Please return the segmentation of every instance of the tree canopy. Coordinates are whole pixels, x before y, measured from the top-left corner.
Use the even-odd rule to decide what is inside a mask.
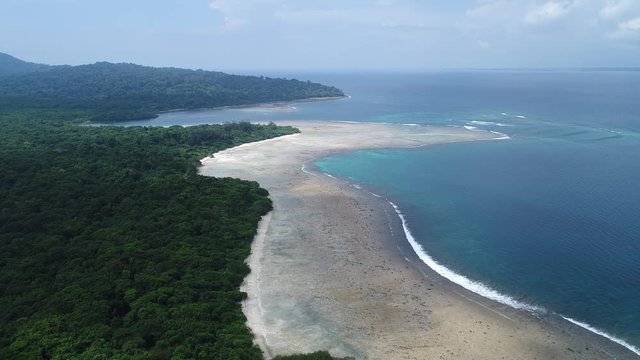
[[[85,127],[50,120],[46,115],[15,114],[0,116],[0,164],[0,309],[0,359],[262,359],[261,352],[253,344],[238,302],[246,296],[237,289],[249,270],[244,262],[261,216],[271,209],[268,193],[254,182],[197,176],[198,158],[217,150],[242,143],[292,133],[296,129],[244,123],[206,126],[159,128]]]
[[[345,96],[339,89],[307,81],[253,76],[232,75],[220,72],[171,68],[156,68],[132,64],[99,62],[91,65],[71,66],[53,66],[0,77],[0,108],[16,110],[28,108],[51,109],[91,110],[90,120],[102,122],[149,118],[154,117],[159,112],[168,110],[206,108],[316,98]],[[4,65],[0,56],[0,75]],[[11,61],[13,65],[7,67],[16,68],[15,61]],[[31,63],[22,62],[22,66],[26,66]]]

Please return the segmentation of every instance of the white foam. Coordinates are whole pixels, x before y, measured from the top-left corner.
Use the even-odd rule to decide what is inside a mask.
[[[466,125],[465,124],[464,128],[471,131],[476,130],[477,130],[477,127]]]
[[[325,175],[331,178],[335,179],[337,178],[332,175],[327,173],[322,173]]]
[[[357,189],[362,189],[362,187],[360,185],[356,184],[352,184],[353,187]]]
[[[527,118],[523,115],[514,115],[507,113],[503,112],[502,114],[501,112],[501,115],[506,116],[510,116],[523,119]]]
[[[328,122],[338,123],[355,124],[364,124],[383,125],[397,125],[399,124],[388,122],[368,121],[359,121],[339,120],[328,120]]]
[[[640,349],[632,345],[621,339],[619,339],[608,334],[603,331],[591,326],[591,325],[578,321],[577,320],[560,315],[564,319],[587,330],[604,337],[618,344],[623,346],[638,355],[640,355]]]
[[[606,129],[602,129],[602,130],[615,134],[619,134],[617,135],[623,134],[621,133],[623,132],[609,129],[604,128]]]
[[[478,125],[496,125],[496,123],[492,122],[485,121],[481,121],[473,120],[475,121],[470,121],[471,124]]]
[[[489,131],[492,133],[500,136],[500,137],[492,139],[493,140],[501,140],[512,139],[506,134],[495,131]]]
[[[507,127],[512,125],[500,123],[494,122],[485,121],[481,121],[473,120],[475,121],[471,121],[470,124],[479,125],[492,126]]]
[[[419,126],[419,124],[411,123],[405,123],[407,124],[403,124],[401,125],[408,126]]]
[[[309,175],[315,176],[317,175],[307,170],[306,169],[305,163],[303,163],[301,167],[301,171]]]
[[[432,258],[414,238],[409,229],[404,216],[399,209],[393,202],[388,202],[391,204],[401,220],[405,235],[408,241],[419,258],[428,266],[437,273],[447,279],[461,286],[466,289],[484,297],[515,308],[530,311],[542,311],[543,309],[538,307],[520,302],[506,295],[502,294],[479,282],[471,280],[440,264]]]

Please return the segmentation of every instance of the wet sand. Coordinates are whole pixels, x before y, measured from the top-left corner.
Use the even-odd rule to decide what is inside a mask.
[[[399,218],[387,201],[355,188],[347,182],[327,176],[313,169],[312,160],[337,152],[358,149],[412,147],[451,142],[496,139],[496,134],[456,128],[322,122],[291,122],[277,122],[298,127],[302,133],[249,144],[226,150],[202,160],[201,175],[221,177],[228,176],[257,181],[270,192],[275,209],[263,219],[248,261],[252,271],[242,287],[249,297],[242,305],[248,322],[267,358],[283,354],[329,350],[333,356],[350,356],[360,359],[598,359],[635,357],[611,342],[561,321],[556,322],[485,299],[465,290],[434,273],[419,260],[406,242]]]

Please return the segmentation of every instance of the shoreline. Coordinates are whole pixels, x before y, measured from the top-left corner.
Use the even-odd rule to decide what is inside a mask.
[[[354,356],[358,358],[430,358],[440,356],[447,358],[536,358],[600,359],[626,355],[602,337],[596,338],[565,325],[491,301],[443,278],[421,261],[408,242],[405,229],[391,202],[343,180],[324,175],[308,163],[332,153],[358,149],[423,146],[438,143],[496,139],[496,134],[456,129],[423,127],[417,131],[430,134],[416,134],[416,128],[374,124],[352,124],[308,121],[286,123],[299,127],[302,132],[283,141],[275,141],[222,151],[213,159],[203,159],[202,175],[233,176],[257,181],[270,192],[275,205],[259,249],[252,246],[251,269],[263,291],[247,290],[250,299],[243,305],[249,324],[266,356],[328,349],[334,356]],[[284,157],[287,168],[272,172],[265,163],[269,156]]]
[[[626,358],[626,350],[640,356],[640,350],[627,342],[590,325],[573,319],[552,311],[514,299],[509,295],[501,293],[484,284],[465,277],[442,265],[432,258],[422,246],[415,241],[402,212],[398,206],[387,198],[381,197],[393,207],[400,219],[405,237],[398,240],[398,248],[402,251],[402,246],[406,244],[411,256],[415,256],[421,263],[413,265],[427,267],[430,271],[435,273],[449,282],[448,286],[464,288],[463,292],[469,292],[474,297],[479,297],[474,300],[468,294],[457,293],[461,296],[503,316],[509,317],[503,313],[492,308],[497,304],[504,305],[513,310],[531,316],[539,318],[564,331],[568,331],[578,336],[584,337],[595,344],[599,344],[605,350],[611,347],[612,343],[624,347],[623,353],[608,354],[614,358]],[[361,188],[357,187],[376,197],[380,196]],[[412,260],[405,256],[406,260],[412,264]],[[462,279],[454,279],[450,277],[457,277]],[[430,258],[426,261],[423,256]]]
[[[323,172],[316,168],[315,170],[318,175],[322,174],[338,181],[343,181],[368,195],[382,200],[392,207],[398,217],[403,233],[399,236],[395,236],[394,240],[398,249],[406,261],[410,263],[422,272],[425,278],[429,277],[428,273],[441,277],[444,281],[442,285],[448,287],[458,295],[503,317],[514,320],[511,316],[517,316],[533,317],[545,322],[543,325],[562,332],[568,332],[573,335],[584,339],[595,346],[601,347],[608,357],[614,359],[636,359],[635,355],[640,356],[640,350],[627,342],[589,324],[578,321],[559,313],[552,312],[544,308],[519,301],[506,294],[501,293],[482,283],[475,281],[457,273],[453,270],[445,267],[432,258],[424,248],[415,240],[400,208],[388,198],[369,191],[366,187],[359,185]],[[477,141],[492,140],[504,140],[504,136],[493,139],[481,139]],[[618,345],[622,349],[615,349]]]
[[[214,107],[209,107],[193,109],[174,109],[161,111],[156,114],[156,118],[161,115],[170,113],[192,111],[219,111],[235,109],[247,109],[263,107],[274,107],[300,103],[329,101],[347,99],[351,97],[348,94],[343,96],[319,97],[314,97],[299,99],[278,101],[255,103],[239,105],[229,105]],[[152,117],[148,120],[154,119]]]
[[[262,254],[267,231],[273,212],[272,210],[263,217],[259,223],[257,232],[251,247],[251,252],[246,261],[252,270],[246,277],[241,285],[240,290],[247,293],[256,294],[256,296],[249,297],[242,302],[242,310],[248,320],[248,323],[252,324],[252,329],[254,336],[254,341],[261,349],[267,358],[271,358],[272,356],[269,351],[269,347],[265,336],[266,330],[261,318],[262,308],[260,300],[260,288],[259,284],[260,278],[260,271],[259,254]]]

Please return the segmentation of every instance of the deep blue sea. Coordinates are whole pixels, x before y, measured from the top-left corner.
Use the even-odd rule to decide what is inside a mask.
[[[640,71],[461,71],[414,74],[290,74],[295,77],[336,85],[352,97],[339,101],[291,104],[290,112],[258,111],[243,109],[165,114],[150,122],[133,122],[128,124],[161,125],[210,123],[222,121],[296,119],[337,120],[455,126],[495,131],[509,135],[509,140],[451,144],[415,149],[360,151],[336,155],[317,161],[316,165],[323,171],[356,183],[392,201],[405,218],[407,229],[431,259],[468,280],[481,282],[483,291],[491,289],[518,303],[552,312],[607,333],[640,354],[640,169]]]

